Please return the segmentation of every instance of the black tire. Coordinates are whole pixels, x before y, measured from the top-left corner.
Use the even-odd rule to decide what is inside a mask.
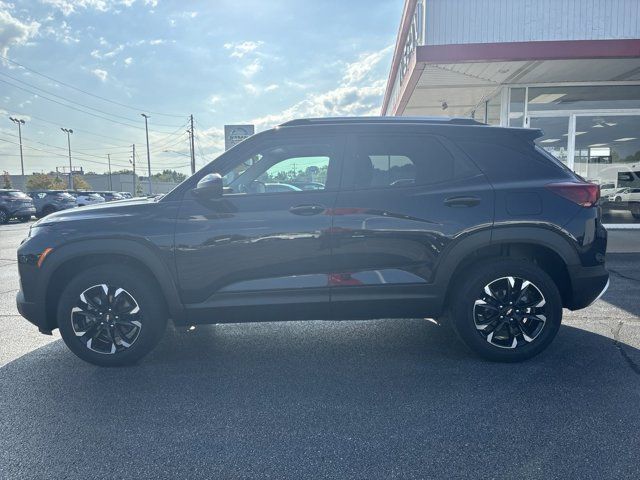
[[[6,224],[9,222],[10,218],[9,214],[8,213],[5,209],[1,208],[0,209],[0,224]]]
[[[155,286],[155,282],[146,274],[125,265],[104,265],[91,268],[79,274],[70,281],[60,297],[57,312],[58,324],[62,338],[71,351],[84,361],[101,366],[122,366],[134,364],[152,350],[161,339],[166,329],[167,321],[167,311],[161,294]],[[111,304],[115,313],[87,315],[81,312],[72,313],[74,309],[86,306],[85,311],[97,312],[89,305],[108,304],[109,297],[116,300]],[[117,313],[137,304],[139,311],[134,313],[134,307],[129,314],[121,313],[122,318],[126,315],[128,320],[134,319],[140,325],[137,334],[131,321],[118,320]],[[89,289],[107,284],[110,297]],[[130,326],[134,330],[128,340],[131,344],[124,343],[123,328],[125,334]],[[82,293],[91,292],[93,299],[83,303],[80,299]],[[126,305],[125,309],[115,308],[118,301]],[[117,300],[118,295],[126,295],[124,300]],[[107,351],[110,348],[117,350],[112,353]],[[88,333],[80,335],[84,329]],[[117,324],[111,327],[111,322]],[[125,328],[127,322],[129,327]],[[93,344],[88,343],[90,339]]]
[[[18,217],[18,220],[23,223],[25,223],[31,220],[31,216],[30,215],[28,216],[22,216]]]
[[[549,275],[536,265],[525,260],[497,259],[476,264],[456,285],[452,285],[453,291],[450,302],[452,325],[460,338],[473,352],[488,360],[502,362],[516,362],[528,359],[538,354],[549,346],[559,330],[562,318],[562,300],[556,284]],[[517,300],[513,309],[500,293],[510,291],[518,298],[517,290],[519,286],[525,285],[524,281],[530,282],[518,292],[527,292]],[[497,295],[485,295],[487,285],[492,293],[496,290]],[[528,308],[522,308],[533,302],[535,306]],[[492,303],[498,298],[497,307]],[[514,331],[521,332],[515,336]],[[543,306],[538,306],[544,300]],[[517,343],[514,348],[513,340]]]

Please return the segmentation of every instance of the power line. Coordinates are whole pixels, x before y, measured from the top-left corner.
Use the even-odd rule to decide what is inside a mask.
[[[16,82],[23,84],[52,96],[73,104],[110,116],[128,121],[133,121],[130,117],[126,117],[95,108],[85,104],[71,100],[67,98],[37,86],[29,83],[23,80],[2,72],[0,74],[11,79]],[[160,126],[175,127],[175,125],[155,124]]]
[[[78,132],[82,132],[90,135],[109,139],[124,142],[128,142],[128,140],[98,133],[83,129],[79,128],[75,128]],[[28,117],[32,120],[49,124],[58,127],[60,122],[56,122],[38,117],[30,114],[15,112],[15,114]],[[114,148],[110,146],[109,148]],[[126,146],[129,148],[129,145]]]
[[[48,97],[40,93],[35,92],[26,88],[16,85],[5,80],[0,79],[0,83],[1,82],[18,89],[35,95],[39,98],[55,103],[62,106],[88,115],[118,124],[132,128],[144,130],[144,128],[137,125],[127,123],[112,119],[95,113],[89,112],[73,106],[69,105]],[[155,130],[161,133],[169,133],[159,130]],[[91,108],[84,105],[82,105],[86,108]],[[64,100],[68,102],[65,98]]]
[[[57,83],[95,98],[126,108],[137,111],[146,111],[153,114],[170,117],[177,117],[184,118],[184,115],[172,114],[157,112],[142,108],[136,107],[118,102],[86,91],[74,86],[49,76],[1,55],[0,58],[1,58],[26,70],[48,79]]]
[[[137,129],[141,129],[141,127],[135,125],[122,122],[100,115],[86,111],[50,98],[41,94],[17,85],[11,83],[4,80],[0,79],[0,82],[4,83],[15,88],[19,89],[37,96],[41,98],[65,107],[73,110],[105,120],[118,124]]]

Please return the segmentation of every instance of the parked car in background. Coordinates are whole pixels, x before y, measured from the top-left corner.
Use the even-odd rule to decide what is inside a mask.
[[[541,130],[487,126],[470,119],[418,119],[399,117],[296,120],[252,136],[214,160],[156,202],[146,198],[120,202],[91,210],[60,212],[33,225],[18,252],[21,291],[17,294],[18,311],[46,334],[58,327],[65,343],[79,358],[103,366],[129,365],[146,355],[161,339],[170,317],[176,326],[203,323],[333,319],[434,318],[450,323],[467,346],[486,359],[509,362],[520,361],[540,353],[551,343],[560,328],[564,307],[573,310],[587,307],[606,290],[609,276],[605,266],[607,232],[602,224],[598,185],[587,183],[534,143]],[[287,184],[270,184],[283,190],[267,192],[265,181],[295,169],[302,163],[326,173],[325,189],[305,191]]]
[[[600,185],[601,198],[604,199],[608,199],[608,197],[612,195],[616,192],[617,188],[616,189],[615,183],[611,182],[609,183],[604,183]]]
[[[130,192],[116,192],[124,198],[126,199],[130,199],[134,197],[133,196]]]
[[[11,218],[17,218],[19,221],[24,222],[28,221],[36,212],[33,201],[30,197],[20,190],[6,189],[0,189],[0,224],[7,224]]]
[[[625,203],[632,202],[640,202],[640,188],[635,188],[628,187],[617,190],[617,192],[610,197],[612,202],[621,202]]]
[[[29,195],[33,200],[36,211],[35,215],[39,218],[41,218],[55,212],[76,207],[77,203],[74,196],[64,191],[58,190],[41,190],[37,191],[29,192]]]
[[[326,186],[322,183],[318,182],[291,182],[290,184],[302,190],[323,190]]]
[[[301,191],[301,189],[295,186],[289,184],[283,183],[264,183],[264,193],[287,192]],[[258,187],[257,189],[260,190],[259,183],[257,183]],[[259,191],[255,193],[263,193]]]
[[[126,199],[119,192],[111,191],[97,191],[96,193],[103,197],[106,202],[121,200]]]
[[[88,205],[92,205],[96,204],[105,203],[105,198],[95,192],[83,191],[85,192],[79,191],[74,192],[68,192],[75,196],[78,206],[80,207]]]

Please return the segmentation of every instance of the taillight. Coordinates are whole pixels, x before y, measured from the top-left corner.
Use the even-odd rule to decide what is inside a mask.
[[[588,183],[580,183],[564,182],[562,183],[556,183],[547,185],[547,188],[553,192],[583,207],[592,207],[596,205],[600,197],[600,189],[599,185]]]

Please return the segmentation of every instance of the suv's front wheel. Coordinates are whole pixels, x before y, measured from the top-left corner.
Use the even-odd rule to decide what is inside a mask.
[[[547,347],[555,337],[560,327],[562,316],[562,302],[557,286],[547,273],[536,265],[523,260],[500,259],[481,263],[469,271],[459,285],[452,285],[453,291],[451,308],[453,325],[459,336],[468,347],[481,356],[490,360],[508,362],[521,361],[535,356]]]
[[[135,363],[154,348],[161,338],[166,328],[167,316],[162,297],[154,286],[154,282],[141,272],[123,265],[104,265],[91,268],[74,277],[63,291],[58,305],[57,318],[61,336],[71,351],[85,361],[102,366],[121,366]]]

